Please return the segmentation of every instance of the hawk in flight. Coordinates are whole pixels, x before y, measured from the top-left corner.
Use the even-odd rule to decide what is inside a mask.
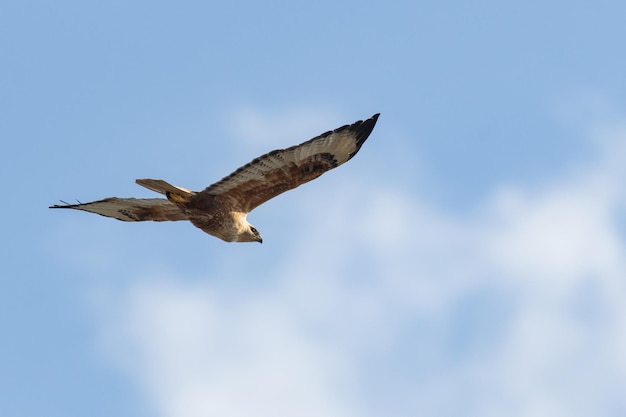
[[[375,114],[369,119],[353,123],[322,134],[299,145],[272,151],[253,160],[217,182],[198,192],[171,185],[163,180],[147,179],[137,179],[136,183],[153,191],[163,194],[166,198],[152,198],[146,199],[114,197],[87,203],[54,205],[49,208],[67,208],[90,212],[124,221],[168,221],[187,220],[205,232],[228,242],[262,242],[262,238],[257,229],[246,221],[247,214],[255,208],[283,192],[297,187],[348,161],[357,153],[374,128],[379,114]]]

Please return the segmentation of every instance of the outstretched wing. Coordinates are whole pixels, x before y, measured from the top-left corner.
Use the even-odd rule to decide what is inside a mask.
[[[80,210],[94,213],[124,221],[168,221],[187,220],[185,214],[174,204],[165,199],[152,199],[120,198],[113,197],[97,201],[85,203],[73,204],[54,205],[49,208],[66,208]]]
[[[299,145],[284,149],[275,150],[257,158],[216,183],[206,188],[202,193],[219,196],[228,200],[234,210],[247,213],[261,204],[282,193],[314,179],[326,172],[346,162],[354,156],[368,137],[376,124],[379,114],[375,115],[364,121],[358,121],[350,125],[346,125],[323,134]]]

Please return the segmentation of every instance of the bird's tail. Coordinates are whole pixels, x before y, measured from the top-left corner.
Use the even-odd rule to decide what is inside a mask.
[[[175,203],[185,203],[195,194],[193,191],[180,187],[174,186],[163,180],[147,179],[137,179],[136,183],[151,190],[165,195],[171,201]]]

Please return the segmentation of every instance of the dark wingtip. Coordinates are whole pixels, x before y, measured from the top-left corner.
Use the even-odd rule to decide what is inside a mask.
[[[352,131],[356,134],[356,145],[357,149],[350,155],[350,159],[358,152],[360,148],[366,140],[370,135],[373,130],[380,115],[380,113],[377,113],[368,119],[363,121],[358,121],[348,127]]]
[[[377,120],[381,113],[377,113],[365,121],[360,122],[360,126],[358,126],[356,131],[357,133],[357,143],[359,146],[368,138],[376,124]]]

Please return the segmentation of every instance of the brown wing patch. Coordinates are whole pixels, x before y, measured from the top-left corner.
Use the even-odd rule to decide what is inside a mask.
[[[174,204],[164,199],[117,198],[113,197],[97,201],[85,203],[56,205],[51,206],[50,208],[62,208],[80,210],[95,213],[107,217],[115,218],[122,221],[170,221],[187,220],[186,215]]]
[[[222,197],[230,203],[234,211],[248,212],[268,200],[284,192],[314,179],[326,172],[346,162],[356,154],[373,129],[379,115],[377,114],[368,119],[344,126],[316,137],[299,145],[284,149],[275,150],[255,159],[216,183],[208,187],[202,192]]]
[[[287,165],[282,169],[276,169],[268,171],[261,177],[243,182],[237,187],[231,189],[224,193],[220,194],[220,197],[229,200],[235,207],[237,211],[248,212],[261,204],[278,195],[284,192],[297,187],[318,177],[327,171],[337,166],[336,160],[329,154],[315,155],[297,165],[293,164]]]

